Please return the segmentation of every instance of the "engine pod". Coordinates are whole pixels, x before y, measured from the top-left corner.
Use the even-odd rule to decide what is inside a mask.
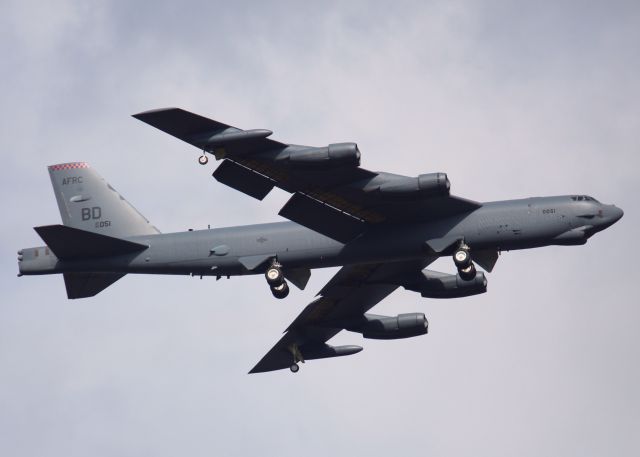
[[[418,292],[424,297],[431,298],[457,298],[475,295],[485,293],[487,289],[487,279],[483,272],[477,272],[475,278],[470,280],[464,280],[457,273],[456,275],[424,270],[416,281],[410,283],[404,286],[406,289]]]
[[[349,330],[358,332],[362,334],[364,338],[375,339],[399,339],[412,337],[422,335],[428,333],[428,321],[426,317],[423,313],[405,313],[394,317],[365,314],[364,321],[356,328],[349,328]]]
[[[360,161],[361,155],[356,143],[338,143],[320,148],[309,148],[291,152],[285,159],[292,168],[300,169],[321,170],[342,167],[356,167],[360,165]]]
[[[450,181],[445,173],[437,173],[423,174],[416,177],[410,177],[388,173],[378,173],[378,176],[364,184],[363,189],[365,193],[388,199],[408,199],[421,198],[427,196],[438,196],[449,195],[450,185]]]

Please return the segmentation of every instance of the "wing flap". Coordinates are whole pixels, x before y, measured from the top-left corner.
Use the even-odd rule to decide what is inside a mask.
[[[220,166],[215,170],[212,176],[218,181],[226,185],[255,198],[261,200],[273,189],[274,184],[272,180],[241,165],[225,159]]]
[[[299,193],[295,193],[280,211],[278,214],[284,217],[308,228],[343,243],[347,243],[355,238],[365,230],[365,223],[339,210],[319,201]]]

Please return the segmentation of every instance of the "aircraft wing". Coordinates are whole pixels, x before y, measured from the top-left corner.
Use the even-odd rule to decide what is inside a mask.
[[[279,212],[282,216],[346,244],[367,229],[370,224],[375,224],[422,220],[431,220],[477,209],[480,203],[449,195],[449,180],[444,173],[434,173],[412,177],[370,171],[360,167],[360,152],[355,143],[340,143],[322,147],[291,145],[268,139],[272,132],[264,129],[243,130],[176,108],[167,108],[140,113],[133,116],[200,149],[223,161],[212,175],[219,181],[253,197],[262,200],[275,186],[294,194]]]
[[[435,260],[435,258],[426,258],[418,261],[412,261],[345,266],[330,280],[320,292],[318,297],[304,309],[288,327],[284,335],[249,373],[257,373],[289,368],[295,362],[321,358],[334,357],[353,354],[360,351],[361,347],[352,345],[335,347],[325,343],[345,328],[352,327],[354,323],[363,318],[364,314],[400,286],[404,277],[416,274]]]

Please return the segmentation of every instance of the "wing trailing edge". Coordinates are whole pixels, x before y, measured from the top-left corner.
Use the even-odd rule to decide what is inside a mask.
[[[219,182],[259,200],[263,200],[266,196],[274,187],[274,182],[270,179],[248,168],[229,160],[224,160],[220,166],[214,171],[212,176]]]
[[[365,230],[365,223],[356,218],[326,204],[300,193],[295,193],[280,211],[279,215],[308,228],[343,243],[347,243],[355,238]]]

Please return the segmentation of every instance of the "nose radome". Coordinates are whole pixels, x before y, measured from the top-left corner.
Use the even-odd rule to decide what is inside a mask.
[[[613,205],[610,206],[611,222],[612,224],[616,222],[622,218],[624,214],[623,210]]]

